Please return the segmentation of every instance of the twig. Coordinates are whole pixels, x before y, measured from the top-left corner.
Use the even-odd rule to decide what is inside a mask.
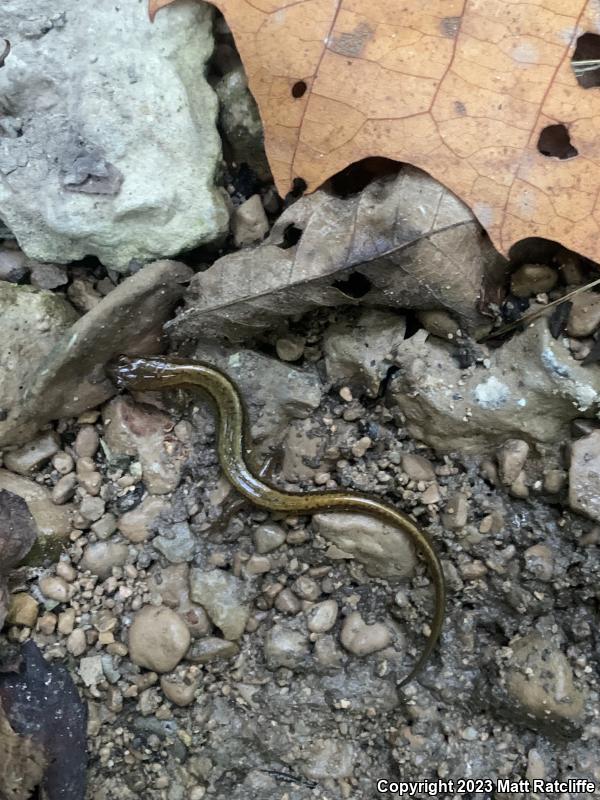
[[[576,295],[597,285],[600,284],[600,277],[598,279],[579,287],[571,292],[524,316],[517,320],[491,332],[480,341],[485,341],[500,336],[522,325],[527,324],[544,315],[548,310],[561,304],[569,300]]]

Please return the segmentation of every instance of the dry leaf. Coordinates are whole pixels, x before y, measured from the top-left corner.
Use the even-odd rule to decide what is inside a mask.
[[[600,262],[598,187],[600,183],[599,91],[583,88],[593,77],[594,58],[599,56],[596,2],[491,0],[467,3],[457,0],[407,0],[214,0],[232,30],[264,123],[267,154],[280,194],[285,195],[296,178],[303,178],[311,191],[347,165],[374,154],[419,166],[459,196],[473,211],[500,251],[507,253],[513,243],[530,236],[546,237]],[[170,0],[149,0],[151,17]],[[587,33],[574,67],[571,61],[579,37]]]
[[[257,247],[229,254],[215,262],[208,270],[195,275],[186,296],[186,308],[174,322],[167,325],[177,339],[226,336],[239,342],[287,317],[321,307],[358,304],[379,307],[448,310],[465,329],[472,330],[486,321],[477,309],[486,284],[503,283],[503,263],[467,209],[449,191],[420,171],[407,166],[396,176],[375,180],[360,193],[341,199],[321,190],[296,202],[280,216],[266,241]]]
[[[41,781],[46,763],[41,746],[28,737],[19,736],[11,727],[0,702],[0,800],[29,800],[35,788]]]
[[[0,490],[0,574],[4,573],[16,566],[27,554],[37,539],[37,527],[25,501],[22,497],[6,490]]]
[[[87,755],[86,746],[87,706],[80,698],[78,692],[67,670],[61,666],[47,664],[35,642],[28,639],[21,648],[21,662],[17,671],[0,672],[0,705],[12,730],[24,741],[30,741],[38,754],[43,753],[45,764],[41,785],[43,790],[42,796],[50,800],[85,800]]]

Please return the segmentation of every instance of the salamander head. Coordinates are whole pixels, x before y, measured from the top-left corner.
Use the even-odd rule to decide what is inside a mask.
[[[150,390],[161,389],[173,384],[174,379],[180,375],[182,365],[160,356],[146,358],[125,356],[121,355],[106,366],[107,374],[119,389]]]

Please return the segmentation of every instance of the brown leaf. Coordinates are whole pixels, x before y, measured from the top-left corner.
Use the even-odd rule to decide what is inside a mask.
[[[451,193],[420,171],[407,166],[399,175],[374,181],[359,194],[340,199],[321,190],[296,202],[277,220],[268,239],[258,247],[233,253],[216,261],[209,270],[194,275],[186,300],[186,310],[169,326],[177,338],[213,336],[241,340],[291,315],[303,313],[313,308],[357,304],[391,308],[446,309],[469,331],[486,321],[477,308],[485,279],[491,283],[503,280],[503,263],[467,209]]]
[[[589,75],[588,54],[571,61],[579,35],[598,32],[596,2],[562,0],[549,4],[500,0],[464,4],[453,0],[395,2],[391,0],[214,0],[232,30],[264,123],[267,154],[280,194],[284,197],[295,179],[303,178],[311,191],[350,163],[375,155],[410,163],[430,173],[469,205],[501,252],[507,253],[513,243],[530,236],[546,237],[600,262],[599,223],[600,141],[592,121],[600,116],[600,96],[597,89],[585,89]],[[170,0],[150,0],[151,16]]]
[[[0,574],[6,572],[14,567],[27,555],[37,538],[37,527],[24,499],[18,495],[6,490],[0,490]]]
[[[21,648],[22,661],[18,672],[0,673],[0,704],[11,728],[24,741],[30,741],[43,755],[46,764],[41,782],[44,797],[48,800],[84,800],[85,795],[87,758],[86,749],[87,706],[80,698],[76,688],[67,670],[59,665],[48,665],[35,643],[29,639]],[[0,797],[2,797],[2,787],[0,783]]]
[[[20,736],[12,729],[0,703],[0,800],[28,800],[35,788],[41,781],[46,763],[42,748],[30,738]]]

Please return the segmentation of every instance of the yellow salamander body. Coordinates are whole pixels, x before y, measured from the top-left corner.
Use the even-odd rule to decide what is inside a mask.
[[[396,526],[408,534],[426,561],[435,589],[435,607],[429,635],[422,652],[408,675],[401,681],[402,685],[413,679],[422,668],[430,656],[441,633],[445,610],[445,581],[440,561],[427,535],[405,514],[369,495],[347,491],[318,491],[300,494],[273,488],[258,477],[248,465],[250,457],[247,414],[239,391],[230,378],[212,365],[167,357],[133,358],[122,356],[109,367],[110,375],[120,387],[139,391],[175,388],[199,389],[210,396],[218,413],[218,456],[222,470],[236,490],[255,505],[266,510],[293,515],[299,515],[330,511],[349,512],[372,515],[385,523]]]

